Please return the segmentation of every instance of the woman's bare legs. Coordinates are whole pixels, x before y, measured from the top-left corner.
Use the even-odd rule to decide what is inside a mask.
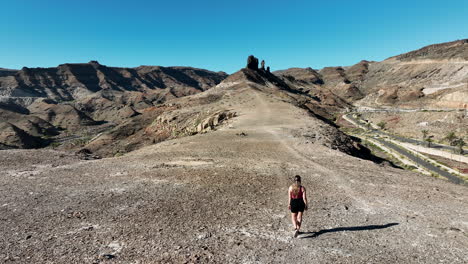
[[[297,231],[299,231],[302,223],[302,220],[303,212],[298,212],[297,214],[297,218],[296,227]]]
[[[291,218],[293,225],[294,229],[297,230],[297,213],[291,213]]]

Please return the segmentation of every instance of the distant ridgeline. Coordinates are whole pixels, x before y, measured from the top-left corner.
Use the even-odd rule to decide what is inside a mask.
[[[213,87],[247,80],[265,91],[276,92],[275,87],[292,95],[300,95],[297,105],[307,109],[325,120],[333,120],[337,112],[355,107],[394,108],[468,109],[468,39],[432,45],[378,62],[364,60],[352,66],[342,67],[328,67],[318,70],[310,68],[293,68],[272,72],[265,63],[252,55],[248,57],[246,67],[229,76],[225,73],[187,67],[142,66],[134,68],[108,67],[95,61],[87,63],[65,64],[50,68],[24,68],[20,70],[0,69],[0,149],[11,148],[32,148],[67,142],[73,137],[85,141],[90,134],[114,129],[112,140],[130,137],[153,122],[155,117],[166,111],[173,111],[186,106],[170,101],[205,92]]]
[[[0,148],[33,148],[47,145],[52,142],[50,138],[62,134],[75,134],[104,123],[120,124],[128,119],[142,114],[142,111],[161,104],[168,100],[202,92],[216,85],[226,78],[227,74],[223,72],[216,72],[188,67],[175,67],[143,66],[132,68],[109,67],[99,64],[96,60],[88,63],[64,64],[51,68],[24,68],[20,70],[0,69]]]

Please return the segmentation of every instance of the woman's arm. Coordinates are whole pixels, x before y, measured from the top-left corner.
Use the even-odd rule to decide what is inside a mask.
[[[288,209],[292,209],[290,208],[291,206],[291,189],[293,188],[289,187],[288,190]]]
[[[305,187],[301,187],[303,188],[303,198],[305,206],[306,211],[308,208],[308,204],[307,195]]]

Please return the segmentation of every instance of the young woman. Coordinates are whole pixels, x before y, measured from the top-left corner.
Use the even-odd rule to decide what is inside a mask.
[[[289,204],[288,208],[290,209],[291,213],[291,217],[295,232],[293,237],[297,237],[300,231],[301,224],[302,222],[302,218],[304,210],[307,210],[307,206],[308,202],[307,203],[306,189],[301,184],[301,177],[297,174],[294,179],[294,183],[289,187],[288,194],[289,200]]]

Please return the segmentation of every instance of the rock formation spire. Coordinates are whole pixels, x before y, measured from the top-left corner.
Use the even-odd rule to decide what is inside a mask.
[[[258,70],[258,59],[252,55],[251,54],[248,58],[247,63],[247,68],[255,70]]]

